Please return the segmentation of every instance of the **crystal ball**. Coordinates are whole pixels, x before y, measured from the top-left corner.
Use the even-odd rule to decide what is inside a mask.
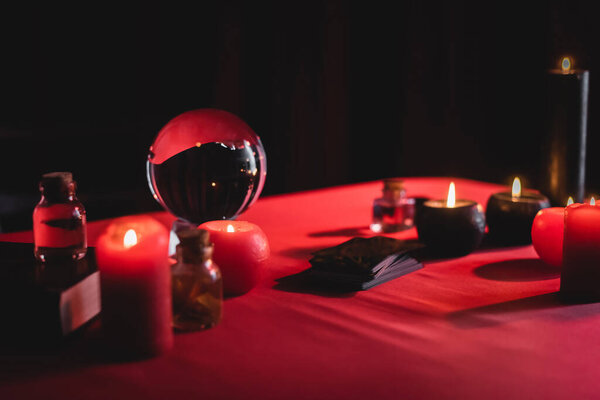
[[[264,186],[267,168],[265,151],[259,137],[246,123],[236,116],[226,111],[213,109],[201,109],[186,112],[169,121],[159,132],[150,148],[147,161],[147,179],[154,198],[169,212],[180,219],[196,224],[212,220],[233,219],[242,213],[257,200]]]

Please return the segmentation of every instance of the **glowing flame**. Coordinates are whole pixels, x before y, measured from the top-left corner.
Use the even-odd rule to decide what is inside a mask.
[[[574,201],[573,197],[569,196],[567,203],[567,207],[568,206],[574,203]]]
[[[512,187],[512,197],[517,197],[517,198],[521,197],[521,183],[519,178],[517,177],[515,177]]]
[[[455,186],[454,182],[451,182],[449,186],[449,188],[447,200],[447,207],[451,208],[455,207]]]
[[[370,225],[370,228],[372,231],[377,233],[382,232],[382,228],[381,224],[377,223],[374,223]]]
[[[590,205],[595,205],[595,198],[592,196],[590,200]]]
[[[563,57],[561,61],[561,68],[563,73],[569,73],[571,69],[571,61],[570,57]]]
[[[229,224],[226,229],[228,233],[229,232],[234,232],[234,228],[233,225]]]
[[[136,233],[134,229],[130,229],[124,234],[123,244],[125,248],[129,248],[133,246],[137,245],[138,242]]]

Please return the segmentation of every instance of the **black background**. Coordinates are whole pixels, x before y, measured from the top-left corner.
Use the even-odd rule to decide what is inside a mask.
[[[14,5],[2,10],[0,24],[2,62],[0,68],[0,222],[6,231],[28,226],[40,174],[54,170],[72,170],[90,219],[156,209],[145,180],[145,159],[149,145],[162,126],[181,111],[214,106],[238,114],[260,135],[268,156],[268,176],[264,194],[280,193],[394,176],[457,176],[507,184],[516,173],[528,181],[539,168],[539,144],[543,134],[545,73],[565,54],[573,56],[577,67],[591,70],[588,160],[588,192],[600,189],[600,173],[592,168],[599,142],[595,135],[598,85],[595,66],[600,62],[597,40],[600,27],[592,2],[441,2],[345,2],[341,1],[245,2],[196,2],[194,8],[174,2],[109,5]]]

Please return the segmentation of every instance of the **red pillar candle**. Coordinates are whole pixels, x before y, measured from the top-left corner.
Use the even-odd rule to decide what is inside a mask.
[[[559,267],[562,265],[563,251],[563,241],[564,219],[565,207],[553,207],[540,210],[535,217],[532,227],[531,234],[533,246],[542,261],[552,266]]]
[[[126,357],[153,356],[171,348],[173,344],[170,273],[168,258],[168,243],[169,235],[167,229],[155,219],[145,216],[132,216],[115,219],[104,232],[97,242],[96,257],[101,276],[102,317],[102,329],[108,346],[120,356]]]
[[[565,209],[565,216],[563,252],[563,266],[561,273],[560,293],[563,298],[580,301],[600,301],[600,206],[585,204],[572,204]]]
[[[254,287],[260,280],[270,253],[269,243],[267,237],[260,227],[254,224],[243,221],[232,221],[221,220],[206,222],[198,227],[209,231],[211,240],[214,244],[213,260],[219,267],[222,272],[224,295],[238,295],[246,293]]]

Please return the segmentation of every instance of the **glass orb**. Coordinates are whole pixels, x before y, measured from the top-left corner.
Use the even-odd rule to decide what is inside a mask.
[[[242,213],[257,200],[263,188],[267,172],[266,155],[260,139],[248,125],[236,116],[228,112],[214,109],[200,109],[186,112],[174,118],[161,129],[150,148],[147,161],[147,179],[154,198],[169,212],[179,218],[194,224],[200,224],[209,220],[232,219]]]

